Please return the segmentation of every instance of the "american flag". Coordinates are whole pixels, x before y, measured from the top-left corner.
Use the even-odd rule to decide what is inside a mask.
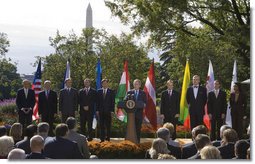
[[[37,71],[35,73],[34,80],[32,85],[32,89],[35,91],[35,97],[36,101],[35,105],[33,109],[33,113],[32,117],[33,121],[35,120],[39,120],[38,109],[38,97],[39,93],[41,90],[41,81],[42,83],[41,78],[41,59],[39,59],[38,68],[37,66]]]

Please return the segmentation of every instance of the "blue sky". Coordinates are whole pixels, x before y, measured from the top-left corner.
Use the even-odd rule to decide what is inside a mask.
[[[88,3],[90,3],[93,11],[93,26],[100,29],[103,28],[109,33],[118,35],[122,32],[130,32],[129,27],[121,24],[118,18],[111,16],[111,12],[105,5],[103,0],[0,0],[1,7],[0,14],[0,32],[7,33],[10,43],[9,52],[5,55],[10,58],[15,62],[17,62],[18,73],[25,74],[32,74],[36,69],[31,65],[36,61],[35,56],[45,56],[55,51],[49,46],[49,36],[55,36],[57,30],[59,30],[61,35],[66,35],[72,30],[79,35],[81,31],[81,29],[85,27],[86,17],[86,10]],[[158,53],[154,52],[149,54],[150,58],[155,58],[155,61],[159,61]]]

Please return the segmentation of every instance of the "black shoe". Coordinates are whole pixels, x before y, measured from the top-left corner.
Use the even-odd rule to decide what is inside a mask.
[[[104,140],[101,140],[100,143],[104,142]]]
[[[89,138],[86,140],[91,141],[93,140],[93,138]]]
[[[106,138],[107,141],[110,141],[110,138]]]

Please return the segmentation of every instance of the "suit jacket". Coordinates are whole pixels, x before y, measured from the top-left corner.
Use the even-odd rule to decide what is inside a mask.
[[[82,159],[83,157],[80,152],[76,142],[73,142],[67,139],[60,137],[54,137],[54,139],[46,143],[44,149],[44,153],[46,157],[54,159]]]
[[[26,154],[30,154],[31,153],[30,142],[30,138],[26,137],[24,139],[16,143],[15,146],[17,148],[23,149],[24,150]]]
[[[166,117],[170,117],[174,118],[176,114],[179,114],[180,110],[180,95],[177,91],[173,90],[172,89],[172,93],[171,97],[168,93],[168,90],[164,91],[163,91],[161,96],[161,100],[160,113],[164,115]]]
[[[222,159],[231,159],[235,157],[234,147],[234,143],[229,143],[226,145],[218,147],[218,151],[219,150],[222,157]]]
[[[30,89],[28,89],[28,94],[26,99],[25,94],[24,88],[20,89],[19,89],[17,93],[16,100],[16,104],[18,108],[18,112],[21,112],[21,108],[29,108],[33,109],[33,108],[35,104],[35,94],[34,90]],[[32,114],[33,110],[32,111],[31,109],[29,114]]]
[[[214,140],[216,141],[212,141],[212,145],[216,147],[222,146],[221,145],[221,140]]]
[[[144,103],[146,106],[147,100],[147,99],[146,95],[144,91],[139,89],[139,92],[136,100],[134,101],[140,101]],[[142,119],[143,117],[143,109],[145,108],[137,108],[135,112],[135,117],[138,119]],[[130,94],[134,94],[135,96],[135,90],[132,90],[128,92],[127,95]]]
[[[194,114],[201,115],[201,117],[203,117],[205,113],[204,110],[205,105],[207,101],[207,93],[206,88],[205,88],[201,86],[198,87],[198,91],[196,99],[194,96],[193,87],[194,86],[192,86],[188,88],[186,98],[187,102],[189,105],[189,113],[192,115],[196,115]]]
[[[105,97],[104,99],[103,93],[103,89],[99,89],[97,93],[98,102],[97,105],[97,111],[100,111],[98,112],[103,113],[114,112],[115,102],[115,96],[114,91],[108,88],[107,87],[107,92]]]
[[[77,142],[78,147],[80,151],[84,158],[89,159],[90,155],[88,144],[86,137],[84,135],[80,134],[73,130],[69,130],[69,132],[67,138],[68,139],[71,141],[73,141]]]
[[[195,145],[195,143],[191,142],[193,143],[191,143],[184,145],[184,147],[182,149],[182,159],[188,159],[188,158],[193,156],[197,153],[197,149]]]
[[[38,99],[38,110],[39,114],[46,115],[50,114],[51,115],[53,116],[56,112],[57,114],[57,93],[55,91],[51,90],[50,90],[48,94],[48,99],[46,96],[45,91],[41,91],[39,94]]]
[[[168,150],[170,150],[170,154],[174,156],[175,157],[177,158],[175,159],[181,159],[181,149],[182,148],[171,145],[167,144]]]
[[[74,114],[76,110],[77,112],[78,106],[78,93],[76,89],[72,88],[71,89],[69,94],[67,88],[65,88],[60,91],[59,102],[59,109],[62,113],[63,114]]]
[[[187,159],[201,159],[201,156],[199,152],[198,151],[195,155]]]
[[[95,112],[95,108],[97,99],[97,91],[95,89],[91,88],[90,88],[87,96],[86,93],[85,89],[80,89],[79,93],[79,97],[78,101],[79,99],[80,109],[80,113],[82,112],[86,112],[84,110],[84,106],[88,106],[89,108],[88,112],[91,114],[93,114]]]
[[[41,153],[32,153],[34,152],[31,153],[26,156],[26,159],[45,159],[45,156]]]
[[[221,114],[226,114],[227,105],[226,96],[226,92],[225,92],[221,90],[219,90],[218,96],[216,99],[215,91],[213,91],[209,92],[208,97],[208,114],[212,114],[214,120],[215,118],[219,119],[221,118]]]
[[[236,113],[238,115],[243,116],[245,112],[247,104],[246,101],[246,96],[242,93],[240,93],[238,99],[236,103],[235,100],[235,93],[231,93],[230,98],[230,104],[231,110],[231,114]]]

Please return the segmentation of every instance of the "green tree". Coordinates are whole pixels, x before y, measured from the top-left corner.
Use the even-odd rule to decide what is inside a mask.
[[[0,56],[1,54],[0,58],[1,56],[5,56],[5,52],[6,54],[8,52],[8,48],[10,45],[7,35],[7,34],[0,32]]]
[[[147,50],[141,45],[136,45],[131,35],[121,34],[121,36],[117,37],[113,35],[108,35],[104,30],[90,29],[84,29],[80,37],[73,33],[72,33],[67,36],[62,36],[57,32],[56,36],[50,39],[51,46],[55,49],[55,53],[49,55],[42,59],[43,67],[44,67],[42,77],[43,80],[50,79],[52,83],[53,88],[57,90],[61,89],[67,60],[70,59],[71,71],[71,77],[73,80],[73,86],[77,88],[83,88],[83,81],[86,77],[92,79],[92,86],[95,87],[96,67],[97,58],[100,58],[103,72],[102,73],[103,78],[108,78],[110,81],[110,88],[117,89],[119,84],[120,78],[123,71],[123,61],[128,59],[129,65],[129,70],[131,81],[138,78],[145,82],[150,63],[150,61],[147,56]],[[91,49],[91,44],[94,47]]]
[[[218,66],[214,68],[219,70],[218,77],[229,84],[231,77],[231,71],[234,59],[238,60],[239,79],[244,80],[250,77],[250,0],[188,0],[149,0],[145,1],[141,0],[115,0],[112,2],[106,0],[106,4],[111,10],[113,15],[119,17],[124,24],[130,24],[134,35],[140,35],[149,34],[150,38],[148,42],[148,46],[153,46],[157,47],[163,51],[161,58],[164,62],[163,67],[172,69],[172,74],[167,76],[173,76],[178,77],[180,65],[184,66],[187,56],[190,60],[191,66],[191,71],[198,74],[198,70],[201,77],[206,77],[208,64],[208,59],[212,60],[213,64]]]

